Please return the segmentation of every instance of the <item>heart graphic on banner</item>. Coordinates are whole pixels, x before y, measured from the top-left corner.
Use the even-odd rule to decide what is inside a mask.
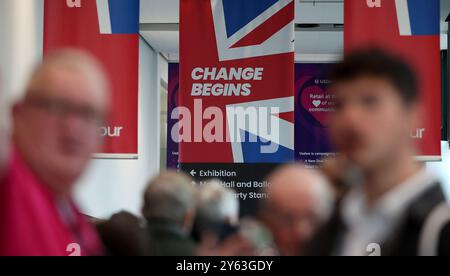
[[[301,103],[304,109],[308,112],[317,120],[324,126],[326,126],[327,118],[329,111],[326,110],[332,106],[328,96],[329,95],[326,90],[319,86],[309,86],[302,91],[301,99]]]
[[[319,107],[322,102],[320,101],[322,100],[315,100],[312,102],[315,107]]]

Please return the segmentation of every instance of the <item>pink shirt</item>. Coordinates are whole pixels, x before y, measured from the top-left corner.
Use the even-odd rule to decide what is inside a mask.
[[[79,253],[83,256],[90,255],[101,255],[102,247],[96,232],[79,211],[71,200],[58,201],[53,192],[37,178],[25,163],[16,150],[11,159],[4,178],[0,182],[0,255],[13,256],[68,256],[80,249]]]

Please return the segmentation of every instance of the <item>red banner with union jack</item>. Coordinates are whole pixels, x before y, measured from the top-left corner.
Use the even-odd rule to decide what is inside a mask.
[[[421,100],[423,104],[425,117],[421,126],[412,131],[412,137],[417,140],[421,157],[426,160],[435,160],[441,158],[441,86],[440,43],[440,0],[353,0],[344,2],[345,12],[345,52],[362,47],[379,47],[384,48],[401,56],[409,62],[415,70],[419,79],[421,95]]]
[[[100,129],[100,135],[104,137],[105,143],[103,150],[98,155],[108,157],[125,157],[129,158],[136,157],[138,153],[138,91],[139,33],[139,0],[46,0],[44,6],[44,58],[46,53],[55,49],[64,48],[78,48],[86,50],[95,56],[103,65],[111,83],[112,95],[112,113],[105,126]]]

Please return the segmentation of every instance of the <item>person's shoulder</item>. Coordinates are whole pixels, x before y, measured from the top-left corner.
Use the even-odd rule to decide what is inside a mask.
[[[320,226],[309,243],[307,244],[303,255],[308,256],[327,256],[331,255],[334,248],[337,242],[345,228],[345,226],[341,215],[342,199],[339,199],[335,204],[333,212],[329,219]]]
[[[444,225],[440,233],[439,244],[438,252],[439,256],[450,256],[450,218],[449,219]],[[450,217],[450,213],[449,216]]]
[[[421,230],[419,246],[419,251],[421,255],[428,256],[441,255],[450,256],[450,205],[446,201],[444,196],[442,201],[434,205],[432,209],[427,213],[427,216],[423,223]]]

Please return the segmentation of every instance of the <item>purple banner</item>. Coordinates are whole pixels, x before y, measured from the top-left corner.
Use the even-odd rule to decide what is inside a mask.
[[[319,167],[324,158],[334,154],[333,150],[328,138],[327,129],[327,118],[330,112],[333,111],[334,101],[334,96],[327,91],[330,82],[327,76],[330,69],[333,64],[315,64],[297,63],[295,66],[295,153],[296,161],[302,162],[308,167],[315,168]]]
[[[171,131],[178,120],[171,118],[173,110],[178,106],[179,80],[179,63],[169,63],[168,84],[168,97],[167,130],[167,160],[166,164],[168,169],[179,169],[179,144],[172,139]]]

